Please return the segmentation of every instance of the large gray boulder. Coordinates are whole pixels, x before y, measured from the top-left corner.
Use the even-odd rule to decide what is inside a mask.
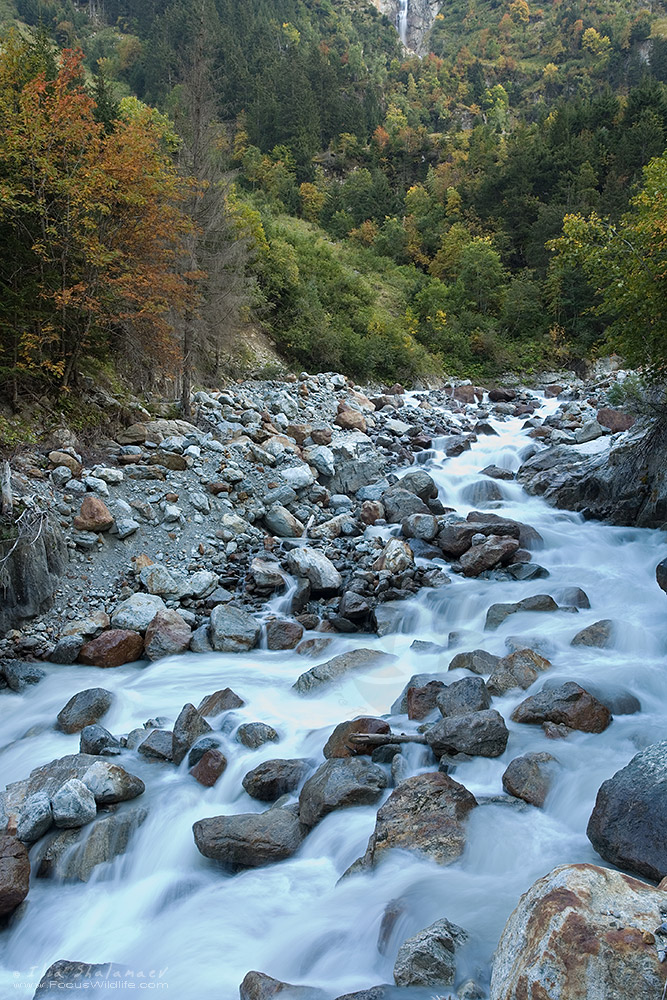
[[[484,681],[481,677],[465,677],[448,685],[440,691],[436,699],[437,705],[443,717],[450,717],[464,715],[489,709],[491,704],[491,697]]]
[[[175,764],[180,764],[193,744],[201,737],[213,731],[211,727],[193,705],[188,703],[184,705],[174,725],[172,737],[172,758]]]
[[[247,773],[244,777],[242,783],[245,790],[250,796],[261,801],[273,802],[285,795],[296,790],[311,768],[312,764],[308,759],[274,759],[265,761]]]
[[[38,791],[26,799],[18,819],[17,832],[18,839],[24,843],[30,844],[36,841],[52,827],[53,819],[50,797],[44,791]]]
[[[560,866],[535,883],[521,898],[503,930],[495,955],[490,996],[492,1000],[612,1000],[658,1000],[663,996],[667,971],[661,962],[654,932],[663,924],[664,893],[621,873],[587,864]]]
[[[211,610],[209,638],[213,649],[220,652],[246,652],[256,647],[259,640],[261,629],[259,624],[253,615],[241,608],[227,604],[221,604]]]
[[[114,696],[107,690],[100,688],[92,688],[76,693],[57,715],[57,727],[64,732],[69,734],[81,731],[87,726],[95,724],[104,716],[111,706]]]
[[[9,914],[20,905],[28,894],[30,874],[30,865],[27,848],[20,840],[8,834],[0,834],[0,918]]]
[[[288,553],[286,562],[290,571],[297,576],[308,580],[313,593],[336,593],[341,590],[343,582],[342,576],[324,553],[308,546],[295,549]]]
[[[456,971],[456,951],[469,937],[464,929],[446,919],[440,919],[404,942],[399,949],[393,972],[396,985],[406,987],[414,986],[435,987],[454,985]]]
[[[89,767],[97,761],[98,757],[88,754],[73,754],[51,761],[32,770],[28,778],[9,784],[2,796],[2,810],[9,826],[12,827],[18,823],[19,816],[27,799],[37,792],[44,792],[50,799],[61,786],[71,778],[82,778]]]
[[[302,824],[309,828],[314,826],[325,816],[336,809],[357,805],[369,805],[378,800],[388,781],[383,770],[365,757],[353,758],[331,758],[319,767],[313,776],[306,781],[301,792],[299,800],[299,817]]]
[[[299,676],[293,687],[299,693],[306,694],[338,679],[351,671],[363,668],[370,668],[391,663],[397,659],[393,654],[388,654],[378,650],[359,648],[338,655],[322,664],[317,665]]]
[[[74,778],[63,784],[53,796],[51,800],[54,822],[57,827],[66,829],[79,827],[87,824],[95,818],[97,810],[95,799],[93,794],[90,790],[81,780]]]
[[[442,865],[449,865],[462,854],[466,843],[466,821],[470,813],[477,805],[476,799],[465,787],[442,772],[430,772],[405,779],[392,793],[378,811],[376,825],[363,860],[364,865],[374,865],[389,849],[398,848],[423,855]]]
[[[125,630],[144,633],[158,612],[167,610],[161,597],[151,594],[135,593],[117,606],[111,617],[111,624],[114,629]]]
[[[86,771],[81,780],[92,793],[98,805],[108,805],[130,800],[142,794],[145,790],[145,785],[142,779],[119,766],[106,761],[97,761]]]
[[[305,832],[297,816],[292,810],[274,807],[263,813],[255,814],[242,814],[206,818],[196,822],[193,827],[195,842],[198,849],[205,857],[222,862],[234,868],[254,868],[289,858],[299,849]]]
[[[622,869],[658,882],[667,875],[667,740],[648,747],[635,755],[627,765],[602,784],[598,792],[595,805],[587,826],[587,835],[596,851],[607,861]]]
[[[426,731],[426,739],[437,758],[448,756],[454,757],[460,754],[471,756],[498,757],[505,751],[509,736],[509,732],[501,715],[496,710],[488,709],[444,718]]]

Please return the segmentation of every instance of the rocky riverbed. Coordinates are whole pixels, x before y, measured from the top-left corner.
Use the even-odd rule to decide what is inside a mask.
[[[589,383],[549,384],[540,393],[509,387],[487,391],[469,384],[429,392],[365,391],[337,375],[302,376],[290,383],[249,383],[194,396],[192,422],[145,418],[125,428],[87,464],[73,440],[23,458],[13,477],[14,491],[68,554],[42,579],[40,616],[23,625],[17,615],[36,610],[20,593],[3,646],[6,782],[0,885],[9,957],[4,982],[26,981],[12,996],[58,995],[62,983],[154,981],[185,997],[354,997],[363,1000],[441,995],[465,998],[654,998],[664,986],[664,892],[656,886],[667,872],[661,789],[666,780],[662,727],[664,637],[645,609],[662,607],[654,566],[666,552],[660,531],[603,527],[529,499],[519,483],[547,496],[555,471],[621,452],[640,432],[627,415],[607,405],[606,392],[622,372]]]

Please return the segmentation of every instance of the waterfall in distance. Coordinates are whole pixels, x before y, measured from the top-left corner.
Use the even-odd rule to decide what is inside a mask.
[[[408,12],[409,4],[409,0],[399,0],[399,7],[397,17],[397,28],[400,39],[403,45],[407,47]]]

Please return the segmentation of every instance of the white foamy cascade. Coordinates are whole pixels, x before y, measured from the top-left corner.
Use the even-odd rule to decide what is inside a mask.
[[[34,879],[25,906],[1,936],[0,997],[28,999],[45,969],[57,959],[121,963],[137,971],[158,971],[171,996],[191,1000],[236,1000],[243,975],[255,968],[284,981],[322,986],[332,997],[391,981],[397,949],[404,939],[443,916],[467,929],[471,939],[460,955],[458,976],[487,984],[492,956],[504,923],[523,890],[559,863],[599,861],[584,833],[598,787],[642,747],[663,738],[667,717],[664,684],[666,644],[664,631],[665,595],[655,586],[654,567],[667,553],[663,532],[606,526],[551,508],[513,482],[502,482],[498,511],[537,527],[545,542],[533,558],[548,570],[550,578],[529,582],[453,578],[451,584],[405,602],[402,632],[380,638],[364,635],[337,637],[319,660],[355,647],[370,646],[398,655],[390,666],[359,673],[306,699],[291,691],[295,678],[315,662],[295,654],[260,650],[245,655],[188,655],[105,671],[79,666],[49,666],[47,679],[20,695],[4,694],[1,765],[4,783],[24,778],[33,767],[78,750],[79,737],[54,730],[55,715],[75,692],[101,685],[114,692],[116,701],[102,723],[114,733],[125,733],[158,715],[174,720],[185,702],[194,702],[218,688],[230,686],[247,702],[234,716],[238,722],[262,720],[277,728],[282,741],[249,751],[223,733],[229,766],[213,789],[202,788],[186,768],[152,762],[129,750],[113,760],[145,779],[148,819],[133,836],[126,855],[97,869],[86,885]],[[455,652],[480,647],[504,655],[506,638],[518,635],[541,647],[554,665],[549,677],[621,686],[641,700],[641,713],[619,717],[600,735],[577,733],[555,744],[546,741],[540,727],[515,725],[508,718],[525,693],[514,692],[493,702],[509,723],[510,742],[501,759],[478,758],[457,767],[454,777],[479,797],[501,795],[501,776],[510,760],[528,751],[549,749],[562,763],[543,810],[488,803],[472,812],[466,851],[458,862],[446,868],[403,852],[389,858],[372,872],[337,881],[348,866],[365,851],[377,807],[356,807],[328,815],[312,832],[292,860],[231,876],[197,853],[191,825],[201,817],[264,810],[241,789],[244,773],[268,758],[321,757],[321,749],[334,725],[359,714],[386,714],[413,672],[444,672]],[[468,452],[448,461],[437,445],[420,465],[436,479],[442,502],[466,513],[465,491],[489,463],[516,470],[530,442],[519,418],[491,422],[499,435],[480,438]],[[571,586],[583,587],[591,601],[590,611],[513,615],[495,632],[483,632],[488,605],[541,593],[554,595]],[[602,617],[621,623],[615,647],[603,650],[569,646],[574,633]],[[403,907],[383,954],[376,947],[383,913],[393,899]],[[415,638],[447,646],[450,631],[467,631],[446,653],[417,654],[409,648]],[[413,747],[408,758],[413,772],[430,768],[423,748]],[[556,404],[547,401],[542,416]]]

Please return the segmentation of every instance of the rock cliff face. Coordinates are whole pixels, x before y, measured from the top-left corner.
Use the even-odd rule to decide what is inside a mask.
[[[0,634],[14,627],[23,619],[33,617],[48,607],[53,599],[59,578],[67,565],[68,557],[64,536],[56,524],[49,520],[34,543],[23,539],[14,549],[12,540],[0,541]]]
[[[442,5],[441,0],[407,0],[407,25],[405,41],[408,49],[422,55],[428,53],[427,36]],[[379,11],[384,14],[399,28],[401,9],[401,0],[373,0],[374,4]]]

